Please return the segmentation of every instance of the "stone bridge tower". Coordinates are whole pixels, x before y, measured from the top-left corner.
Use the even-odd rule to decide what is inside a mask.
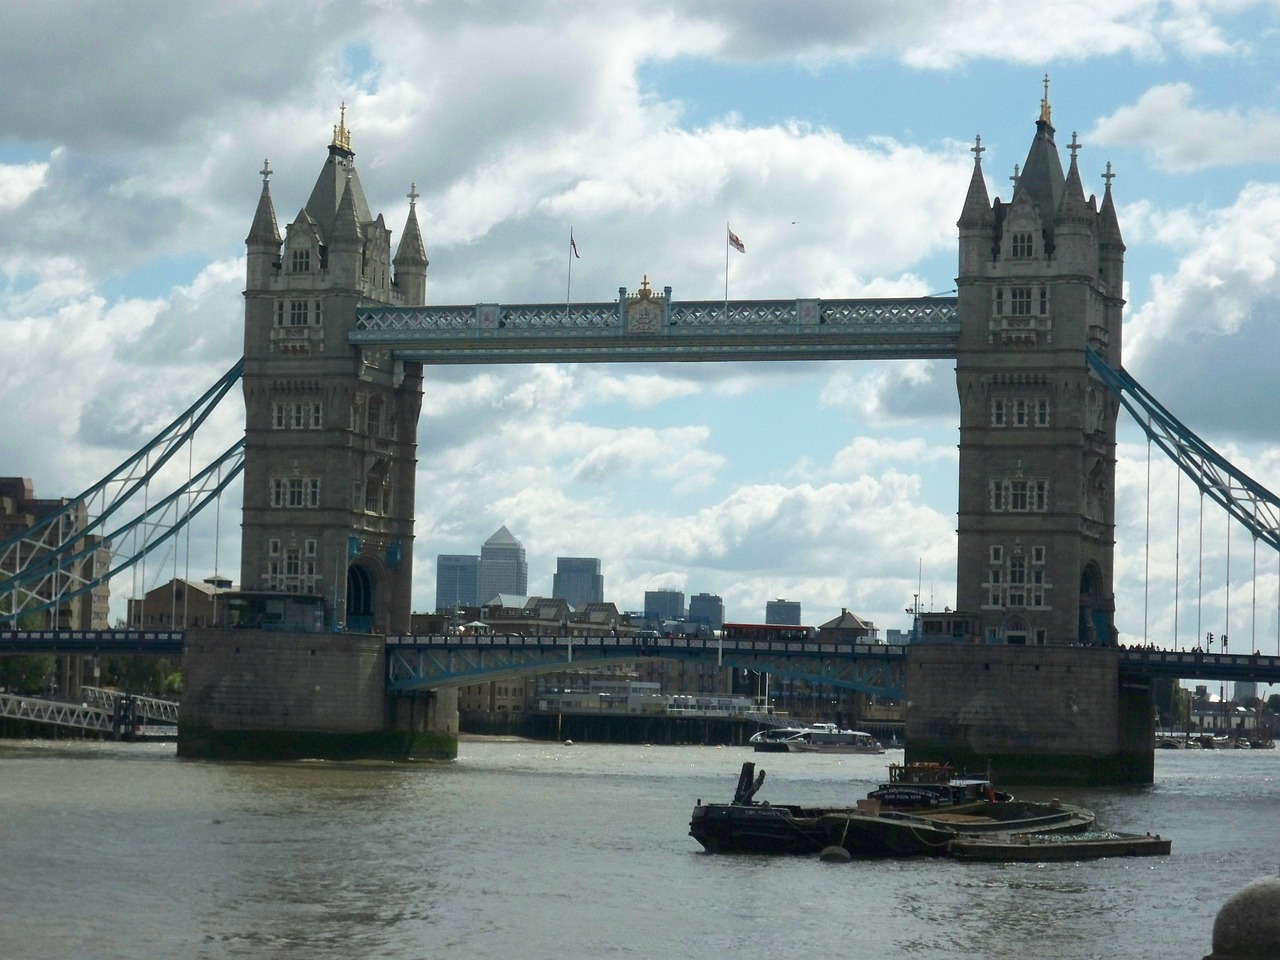
[[[1084,194],[1077,162],[1078,142],[1073,133],[1065,176],[1054,139],[1046,82],[1035,136],[1008,203],[990,201],[982,173],[980,140],[959,226],[957,385],[961,407],[958,518],[957,614],[946,614],[951,638],[969,642],[913,645],[908,654],[906,759],[951,762],[957,769],[990,770],[1003,783],[1085,785],[1152,782],[1154,704],[1149,682],[1121,675],[1115,642],[1113,576],[1115,451],[1118,402],[1087,365],[1088,346],[1116,367],[1120,364],[1124,248],[1110,191],[1110,170],[1101,204]]]
[[[1118,402],[1087,367],[1086,344],[1101,352],[1114,367],[1120,364],[1124,248],[1110,191],[1110,171],[1101,205],[1084,195],[1077,163],[1078,142],[1072,134],[1069,169],[1064,177],[1051,123],[1047,84],[1035,136],[1009,202],[989,201],[981,167],[981,142],[976,143],[973,174],[959,223],[959,310],[961,333],[957,359],[960,423],[957,606],[977,618],[976,629],[984,642],[1041,645],[1114,645],[1113,609],[1114,471]]]
[[[353,348],[347,341],[360,302],[416,307],[425,303],[427,260],[416,216],[416,191],[411,191],[408,218],[394,261],[391,254],[391,234],[381,215],[371,215],[355,164],[344,110],[307,203],[280,236],[269,190],[270,168],[264,164],[262,191],[248,239],[243,382],[246,416],[241,586],[247,595],[298,597],[286,619],[304,616],[315,626],[368,633],[408,632],[411,600],[416,436],[422,388],[421,365],[393,361],[388,351]]]

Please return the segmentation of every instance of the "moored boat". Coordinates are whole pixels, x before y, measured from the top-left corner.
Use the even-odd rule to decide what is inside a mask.
[[[949,848],[950,855],[960,860],[990,862],[1024,862],[1071,861],[1118,857],[1169,855],[1171,851],[1171,840],[1150,834],[1130,834],[1105,831],[1090,831],[1077,834],[1022,834],[1007,838],[992,839],[977,837],[964,837],[952,841]]]
[[[947,856],[950,842],[964,836],[1005,837],[1024,832],[1049,833],[1080,831],[1090,828],[1094,819],[1092,812],[1056,802],[1045,804],[1017,801],[1006,794],[997,794],[990,781],[963,778],[952,791],[949,783],[938,782],[948,768],[933,764],[920,787],[937,788],[905,794],[889,788],[910,784],[910,777],[902,774],[851,807],[822,807],[760,802],[753,799],[764,782],[764,770],[757,775],[754,763],[744,763],[732,803],[696,804],[688,832],[710,853],[750,853],[793,854],[816,853],[836,845],[856,857]]]

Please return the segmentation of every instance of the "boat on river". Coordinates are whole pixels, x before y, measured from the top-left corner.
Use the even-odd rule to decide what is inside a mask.
[[[869,733],[839,728],[835,723],[818,723],[801,727],[775,728],[758,732],[748,741],[757,752],[828,753],[840,754],[885,754],[885,747]]]
[[[688,831],[708,853],[810,854],[838,846],[856,858],[948,856],[950,842],[965,837],[1000,839],[1023,833],[1067,833],[1088,830],[1094,822],[1093,812],[1054,801],[1048,804],[1019,801],[995,790],[989,779],[952,777],[950,767],[937,764],[890,765],[890,780],[851,807],[810,806],[799,804],[777,804],[753,799],[766,778],[763,770],[756,774],[754,762],[743,763],[735,796],[730,803],[696,803]]]
[[[1075,861],[1117,857],[1152,856],[1168,855],[1171,851],[1171,840],[1157,835],[1092,830],[1076,834],[1022,834],[1007,838],[964,837],[951,841],[949,855],[960,860],[986,862],[1026,862]]]

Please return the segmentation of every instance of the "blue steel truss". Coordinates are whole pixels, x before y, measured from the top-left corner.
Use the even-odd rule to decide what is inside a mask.
[[[21,615],[55,609],[67,600],[84,594],[135,564],[180,532],[193,517],[218,498],[243,469],[244,438],[240,438],[223,453],[175,489],[150,501],[152,484],[175,455],[193,443],[198,429],[240,378],[244,365],[242,359],[217,381],[203,396],[132,456],[101,480],[28,528],[0,543],[0,622],[14,622]]]
[[[1087,347],[1089,366],[1112,390],[1154,443],[1168,455],[1202,492],[1221,505],[1256,537],[1280,551],[1280,498],[1234,466],[1169,412],[1123,368],[1113,369],[1093,347]]]
[[[444,636],[409,636],[387,638],[387,690],[396,695],[511,676],[587,668],[604,664],[657,658],[690,660],[856,690],[892,698],[902,696],[906,648],[901,646],[810,641],[803,642],[733,641],[697,637],[647,638],[604,636],[577,637],[555,636],[530,637],[512,636],[470,637]]]
[[[661,297],[640,298],[620,288],[618,301],[592,303],[397,307],[366,303],[357,310],[356,329],[347,336],[350,343],[364,347],[390,349],[396,358],[433,364],[658,361],[954,358],[960,332],[956,297],[892,298],[843,300],[671,301],[669,287]],[[654,308],[643,323],[634,319],[632,311],[641,303]]]

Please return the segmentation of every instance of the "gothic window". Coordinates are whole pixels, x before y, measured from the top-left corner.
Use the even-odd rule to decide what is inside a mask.
[[[1018,399],[1013,402],[1014,425],[1020,427],[1025,427],[1027,424],[1028,407],[1026,399]]]
[[[291,266],[291,271],[295,273],[304,273],[310,271],[310,250],[306,249],[297,249],[292,251]]]
[[[1036,427],[1047,427],[1049,424],[1049,402],[1047,398],[1037,398],[1034,402],[1034,422]]]
[[[1031,572],[1031,582],[1030,601],[1029,605],[1033,607],[1045,607],[1044,599],[1045,573],[1043,569],[1036,569]]]
[[[1011,480],[1009,484],[1009,510],[1015,512],[1026,512],[1028,508],[1028,483],[1024,480]]]
[[[1012,256],[1015,258],[1029,258],[1033,255],[1032,234],[1024,232],[1012,233]]]
[[[305,427],[306,413],[306,404],[297,402],[291,405],[291,421],[290,425],[292,429],[301,429]]]
[[[1039,313],[1043,316],[1048,314],[1048,289],[1042,286],[1039,290]]]
[[[1002,398],[997,398],[992,400],[992,425],[998,427],[1002,427],[1006,425],[1006,401]]]
[[[1010,289],[1011,314],[1015,316],[1031,316],[1031,287],[1015,287]]]
[[[293,509],[304,508],[314,508],[320,506],[320,479],[299,477],[281,478],[277,477],[270,480],[270,502],[272,507]]]
[[[312,319],[314,325],[318,326],[322,324],[323,314],[323,300],[315,300],[313,303]]]
[[[1008,606],[1026,606],[1026,589],[1027,575],[1025,557],[1018,555],[1010,556],[1009,565],[1009,585]]]
[[[273,403],[272,418],[273,429],[285,429],[288,423],[287,416],[287,406],[279,402]]]
[[[309,322],[309,302],[305,300],[290,300],[289,324],[292,326],[306,326]]]
[[[310,429],[323,429],[323,404],[319,402],[312,402],[310,405]]]
[[[370,397],[366,409],[366,433],[370,436],[380,436],[383,405],[382,399],[378,397]]]
[[[1001,478],[990,481],[990,499],[992,512],[1045,512],[1047,508],[1047,493],[1048,481],[1043,479],[1029,480],[1018,478]]]
[[[994,315],[999,316],[1004,314],[1004,289],[997,287],[994,292],[994,302],[993,311]]]

